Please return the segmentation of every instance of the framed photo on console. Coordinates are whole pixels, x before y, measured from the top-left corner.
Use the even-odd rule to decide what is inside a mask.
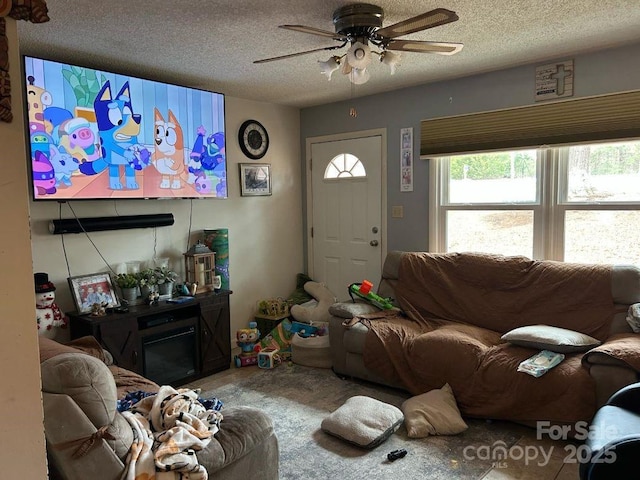
[[[107,308],[112,308],[120,305],[113,286],[109,273],[97,273],[89,275],[69,277],[68,281],[77,312],[81,314],[91,313],[94,304],[103,305]]]
[[[258,196],[271,195],[271,164],[239,163],[240,171],[241,196]]]

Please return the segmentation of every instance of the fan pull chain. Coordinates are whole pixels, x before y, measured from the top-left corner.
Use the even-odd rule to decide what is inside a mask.
[[[357,117],[357,111],[355,107],[356,106],[351,106],[349,112],[350,117],[355,118]],[[351,101],[353,101],[354,92],[355,86],[353,83],[350,83],[351,91]]]

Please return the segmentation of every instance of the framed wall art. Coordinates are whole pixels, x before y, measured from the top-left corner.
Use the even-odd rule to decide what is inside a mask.
[[[112,284],[111,278],[108,273],[97,273],[89,275],[69,277],[68,282],[77,311],[82,314],[91,313],[94,304],[102,305],[106,308],[111,308],[119,306],[119,302]]]
[[[270,164],[243,163],[239,164],[240,170],[241,196],[263,196],[272,194],[271,181],[271,168]]]
[[[400,192],[409,192],[413,191],[413,128],[403,128],[401,131],[401,149],[400,154],[401,160],[400,169],[401,173]]]

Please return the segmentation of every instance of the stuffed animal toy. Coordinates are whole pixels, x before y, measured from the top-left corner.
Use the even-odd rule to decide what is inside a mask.
[[[313,281],[309,281],[304,284],[304,290],[316,299],[300,305],[293,305],[290,309],[291,316],[297,321],[309,324],[320,322],[329,322],[331,315],[328,310],[330,306],[334,304],[337,300],[335,296],[324,284]]]
[[[237,367],[251,366],[257,364],[257,353],[254,349],[260,337],[260,332],[257,327],[257,322],[253,321],[249,323],[249,328],[239,329],[236,333],[237,344],[241,349],[241,354],[234,357],[234,362]]]
[[[56,334],[57,328],[66,328],[68,319],[59,308],[55,302],[55,287],[53,283],[49,281],[47,273],[34,273],[36,309],[36,317],[38,334],[53,339]]]
[[[90,315],[93,316],[105,316],[106,314],[106,308],[108,304],[104,303],[99,304],[97,303],[93,303],[91,307],[91,311]]]
[[[249,328],[239,329],[236,333],[237,345],[240,347],[242,351],[241,355],[246,356],[254,354],[254,345],[258,342],[260,335],[256,322],[249,322]]]

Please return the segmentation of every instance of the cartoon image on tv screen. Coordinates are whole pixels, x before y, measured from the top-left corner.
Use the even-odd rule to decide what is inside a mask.
[[[224,98],[222,94],[178,86],[25,56],[26,98],[34,198],[60,200],[110,198],[168,198],[227,197],[224,119]]]

